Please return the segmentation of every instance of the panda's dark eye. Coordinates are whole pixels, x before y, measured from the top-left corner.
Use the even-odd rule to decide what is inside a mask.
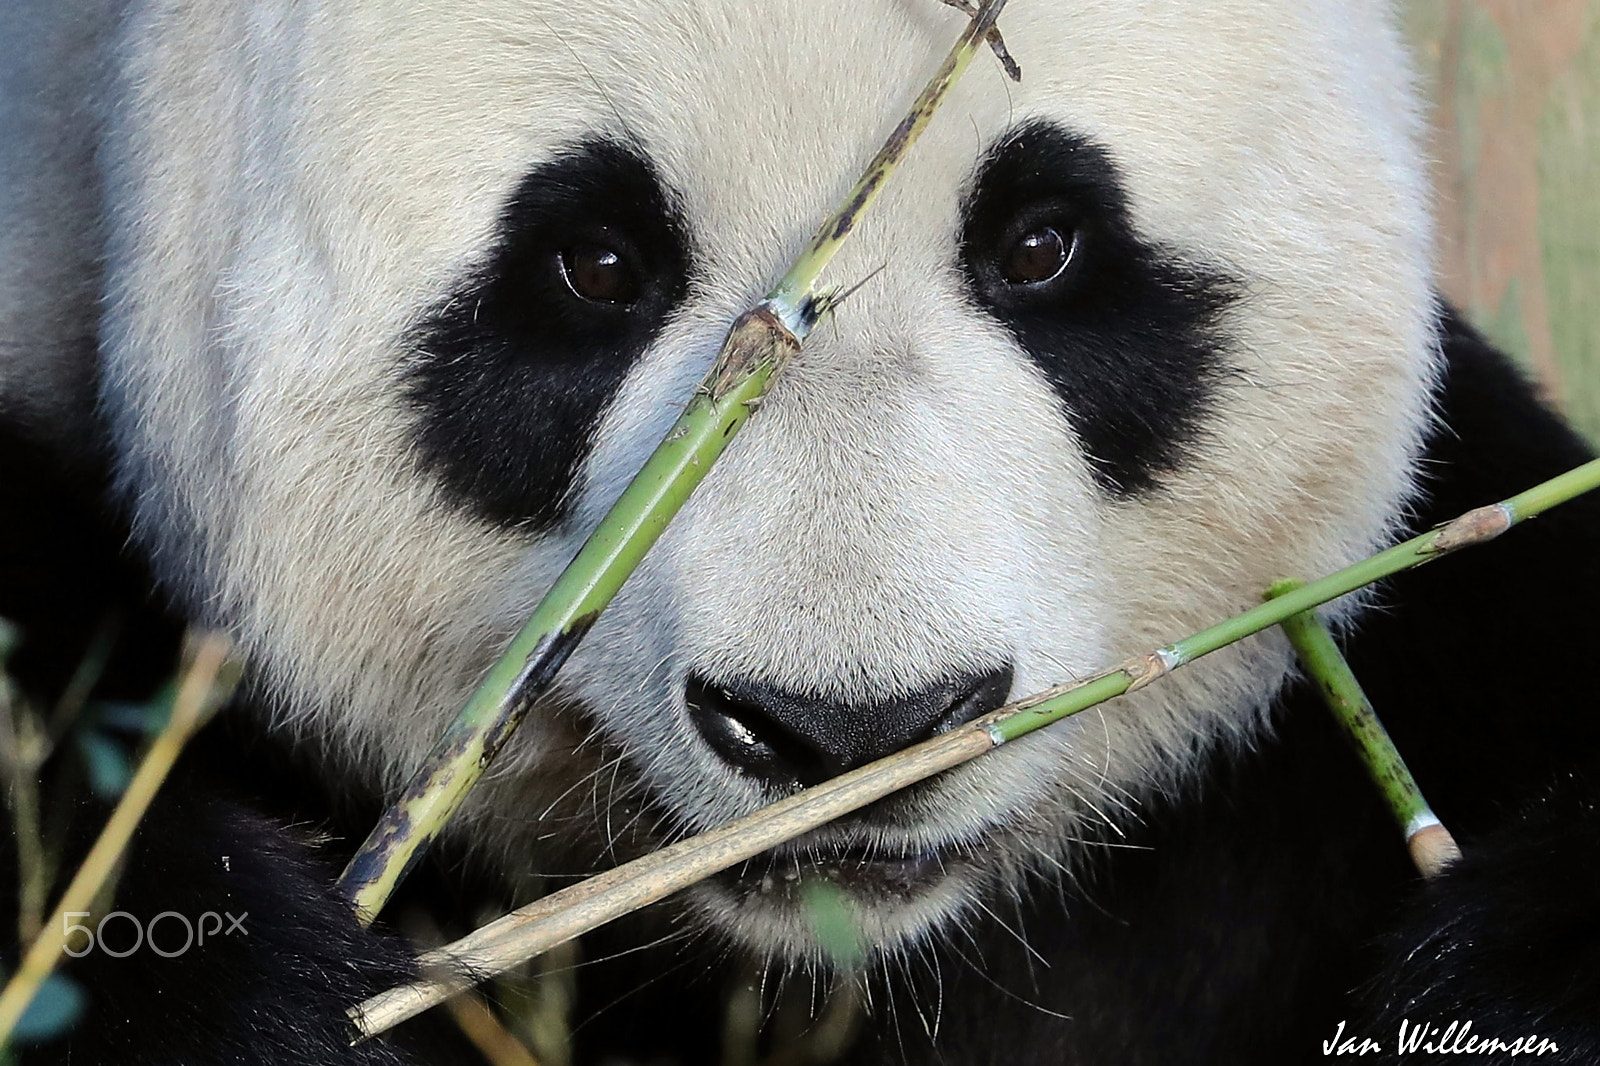
[[[587,242],[573,245],[557,253],[562,276],[571,292],[582,299],[601,304],[628,305],[638,300],[642,287],[639,274],[624,252],[601,243]]]
[[[1001,273],[1009,283],[1016,285],[1038,285],[1054,280],[1066,270],[1078,247],[1078,236],[1075,229],[1067,228],[1065,236],[1055,225],[1043,225],[1023,233],[1002,250],[999,260]]]

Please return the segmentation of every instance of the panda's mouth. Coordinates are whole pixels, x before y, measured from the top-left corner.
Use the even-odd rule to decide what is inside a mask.
[[[923,823],[929,812],[940,806],[925,794],[930,782],[878,801],[838,822],[811,832],[708,877],[706,884],[723,897],[784,908],[801,899],[809,885],[830,884],[863,904],[894,906],[933,892],[956,875],[973,872],[991,845],[985,838],[940,833]],[[683,823],[674,803],[649,786],[624,747],[611,742],[585,746],[585,738],[604,737],[595,714],[584,704],[570,703],[553,706],[549,719],[569,726],[572,751],[582,751],[585,761],[575,778],[596,783],[594,793],[571,787],[571,778],[538,777],[537,784],[553,790],[553,798],[530,797],[525,805],[543,811],[541,822],[572,824],[576,831],[564,838],[568,844],[580,844],[567,861],[594,870],[645,854],[696,828]],[[603,837],[595,833],[602,825],[593,817],[596,804],[614,813]]]
[[[806,885],[824,882],[858,898],[900,901],[926,893],[972,859],[972,848],[957,850],[928,847],[891,847],[876,843],[841,843],[774,850],[724,871],[716,880],[740,896],[760,895],[781,897],[801,892]]]

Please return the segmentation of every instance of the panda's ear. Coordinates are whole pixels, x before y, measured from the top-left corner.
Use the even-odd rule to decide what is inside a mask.
[[[412,330],[412,358],[406,370],[406,393],[414,414],[413,431],[424,470],[465,508],[495,523],[543,529],[559,522],[603,411],[637,359],[651,343],[689,290],[690,242],[675,196],[663,186],[648,158],[634,145],[596,138],[565,149],[527,173],[502,211],[496,243],[484,261]]]

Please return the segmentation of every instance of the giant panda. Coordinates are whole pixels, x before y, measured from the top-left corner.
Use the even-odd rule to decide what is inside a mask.
[[[852,181],[961,29],[963,14],[938,0],[519,2],[24,0],[0,12],[0,382],[6,614],[29,635],[12,668],[42,691],[72,668],[106,600],[132,611],[108,686],[132,692],[164,675],[179,621],[224,628],[251,665],[242,697],[199,742],[141,829],[114,901],[123,912],[247,913],[247,932],[177,956],[92,954],[65,967],[88,1001],[68,1035],[24,1050],[24,1061],[87,1063],[403,1063],[476,1061],[420,1032],[349,1046],[345,1008],[411,972],[411,948],[390,922],[361,931],[332,886],[340,863],[678,412],[736,314],[760,298]],[[411,884],[412,903],[447,929],[715,825],[1048,685],[1089,674],[1253,605],[1276,577],[1314,577],[1585,460],[1591,451],[1437,294],[1421,103],[1387,4],[1376,0],[1012,0],[999,23],[1023,80],[980,58],[830,271],[861,286],[826,321],[600,621]],[[848,1063],[1287,1063],[1334,1057],[1426,1061],[1395,1039],[1400,1022],[1510,1041],[1536,1035],[1551,1061],[1600,1062],[1600,949],[1595,700],[1584,668],[1597,636],[1599,504],[1580,499],[1502,539],[1328,607],[1355,668],[1464,855],[1438,882],[1421,883],[1374,792],[1276,633],[1266,633],[719,876],[582,941],[573,1047],[580,1062],[714,1062],[728,987],[846,989],[862,1003]],[[802,905],[820,883],[847,901],[864,954],[841,959]]]

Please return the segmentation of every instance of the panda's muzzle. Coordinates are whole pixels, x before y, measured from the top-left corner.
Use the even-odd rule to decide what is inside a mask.
[[[784,791],[815,784],[956,727],[1001,706],[1009,695],[1015,671],[1008,663],[995,669],[950,678],[907,695],[859,702],[789,692],[761,683],[743,681],[719,682],[692,673],[686,682],[685,701],[691,721],[707,744],[737,772]]]

